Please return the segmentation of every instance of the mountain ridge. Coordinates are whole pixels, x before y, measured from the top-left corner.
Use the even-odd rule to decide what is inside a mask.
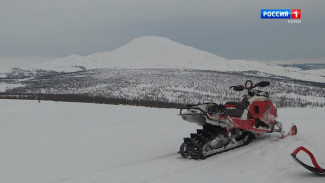
[[[144,68],[166,68],[189,69],[206,70],[239,72],[244,71],[254,71],[309,81],[325,82],[325,78],[318,72],[305,71],[298,68],[286,67],[271,65],[255,61],[233,60],[229,60],[212,53],[211,53],[178,43],[167,38],[152,36],[146,36],[137,38],[122,46],[112,51],[102,52],[98,52],[87,56],[71,55],[67,57],[53,60],[48,62],[31,66],[26,69],[33,70],[41,69],[46,70],[53,70],[61,72],[72,72],[81,70],[81,68],[91,69],[112,68],[143,69]]]

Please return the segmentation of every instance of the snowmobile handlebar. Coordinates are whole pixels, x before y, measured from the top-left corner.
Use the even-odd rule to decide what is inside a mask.
[[[256,87],[265,87],[270,85],[270,82],[266,81],[262,81],[254,85],[252,81],[251,80],[247,80],[245,83],[245,87],[244,85],[232,86],[229,88],[232,89],[235,91],[243,91],[245,89],[250,90]]]

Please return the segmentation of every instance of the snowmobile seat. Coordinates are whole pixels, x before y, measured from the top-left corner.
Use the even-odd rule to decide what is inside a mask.
[[[225,105],[226,108],[233,108],[237,109],[242,110],[246,109],[247,106],[243,105],[242,103],[234,102],[226,102]]]
[[[224,115],[234,117],[241,117],[244,111],[245,110],[237,109],[227,109],[224,111]]]
[[[247,109],[250,104],[251,103],[247,100],[244,99],[240,102],[227,102],[225,103],[226,111],[225,109],[225,114],[233,117],[241,117],[245,109]]]

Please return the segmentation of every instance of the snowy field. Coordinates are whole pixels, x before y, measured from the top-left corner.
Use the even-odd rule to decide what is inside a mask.
[[[288,182],[303,183],[307,182],[318,183],[323,183],[325,179],[309,172],[298,164],[291,158],[290,153],[297,147],[303,145],[314,153],[321,166],[325,167],[325,108],[297,108],[279,109],[279,121],[285,122],[285,129],[289,128],[291,122],[295,122],[298,128],[297,136],[278,141],[273,141],[279,134],[270,134],[255,140],[247,146],[203,160],[194,160],[184,159],[177,153],[183,138],[188,136],[199,126],[183,121],[178,115],[178,109],[159,109],[139,107],[108,105],[54,102],[7,100],[0,100],[0,183],[54,183],[58,182],[71,183],[84,183],[96,182],[100,183],[177,182],[196,183],[200,182],[211,183],[221,182],[236,183],[275,183]],[[299,158],[309,163],[308,157],[298,153]]]

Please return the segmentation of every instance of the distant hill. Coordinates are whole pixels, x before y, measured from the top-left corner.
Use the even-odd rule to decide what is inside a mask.
[[[285,67],[265,64],[260,62],[237,60],[229,60],[214,54],[191,47],[178,43],[166,38],[160,37],[148,36],[138,38],[119,48],[110,52],[100,52],[85,56],[73,55],[63,58],[52,60],[48,62],[31,66],[24,69],[33,70],[52,70],[60,72],[72,72],[91,69],[114,68],[142,69],[145,68],[166,68],[189,69],[203,70],[224,71],[257,71],[261,73],[269,74],[309,81],[321,82],[325,83],[325,79],[320,72],[314,73],[310,71],[306,71],[295,67]]]
[[[303,64],[282,64],[279,66],[288,67],[295,67],[305,70],[310,70],[321,69],[325,69],[325,62],[324,64],[320,63],[307,63]]]

